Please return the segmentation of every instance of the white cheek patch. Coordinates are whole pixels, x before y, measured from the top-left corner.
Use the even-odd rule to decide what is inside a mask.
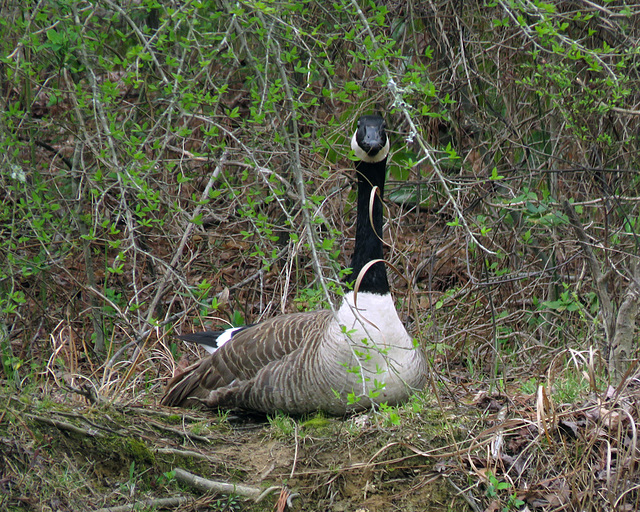
[[[211,354],[213,353],[231,339],[234,333],[239,330],[243,329],[243,327],[237,327],[235,328],[231,328],[224,331],[220,334],[216,340],[217,347],[213,347],[208,345],[203,345],[206,351]]]
[[[357,158],[361,160],[365,158],[366,158],[366,154],[358,144],[356,139],[357,131],[353,134],[351,141],[351,148],[354,152]]]
[[[351,147],[355,154],[358,159],[365,162],[372,163],[376,163],[381,161],[386,158],[389,152],[390,148],[390,144],[388,136],[385,146],[374,156],[370,156],[358,145],[356,137],[357,132],[355,132],[351,140]]]

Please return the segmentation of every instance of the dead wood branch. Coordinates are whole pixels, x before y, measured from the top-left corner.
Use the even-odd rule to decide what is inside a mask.
[[[30,414],[24,414],[24,416],[30,419],[35,421],[53,426],[61,430],[65,430],[80,435],[84,437],[94,437],[99,436],[99,432],[91,430],[83,429],[74,425],[70,423],[59,420],[49,418]]]
[[[640,287],[638,283],[638,265],[635,260],[633,264],[632,278],[627,288],[624,298],[616,313],[615,306],[607,289],[606,281],[609,274],[601,272],[600,264],[595,255],[590,240],[577,216],[573,207],[568,201],[564,200],[562,206],[578,239],[580,245],[585,255],[594,280],[595,288],[599,301],[604,323],[606,342],[603,353],[607,355],[609,373],[615,384],[621,381],[631,360],[634,349],[634,335],[640,300]]]
[[[635,340],[634,335],[636,324],[636,318],[639,312],[640,294],[640,287],[638,283],[638,265],[636,261],[633,266],[633,278],[629,284],[623,301],[619,308],[616,320],[615,329],[615,334],[611,344],[609,355],[609,371],[615,383],[621,382],[632,360],[633,355],[635,352]]]
[[[143,504],[148,507],[163,508],[172,508],[186,504],[192,498],[182,497],[177,497],[173,498],[150,499],[126,505],[112,507],[108,507],[95,510],[94,512],[127,512],[136,510]]]
[[[591,240],[586,233],[573,207],[567,200],[562,200],[562,206],[564,211],[567,216],[587,260],[594,282],[595,290],[599,300],[605,331],[606,345],[603,353],[607,353],[615,334],[616,321],[615,316],[614,306],[607,288],[606,282],[608,274],[601,271],[600,264],[594,253]]]
[[[175,476],[178,481],[182,482],[202,491],[209,492],[215,492],[227,494],[232,494],[252,499],[257,503],[276,490],[282,489],[278,486],[269,487],[265,490],[255,487],[245,485],[214,481],[198,476],[180,468],[174,468]]]
[[[189,457],[212,462],[220,462],[220,460],[205,454],[191,450],[184,450],[172,448],[158,448],[153,451],[158,454],[163,454],[174,455],[182,457]]]

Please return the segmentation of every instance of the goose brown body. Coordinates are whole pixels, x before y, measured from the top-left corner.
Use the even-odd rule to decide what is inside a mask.
[[[399,318],[390,293],[384,263],[374,263],[367,271],[360,283],[356,304],[353,291],[347,291],[337,312],[326,310],[278,316],[258,324],[224,333],[214,332],[185,335],[182,339],[216,347],[211,354],[172,379],[162,401],[163,405],[178,406],[204,405],[214,408],[237,408],[268,413],[279,411],[296,414],[320,410],[337,415],[370,407],[374,403],[397,404],[407,399],[412,392],[423,387],[426,380],[426,363],[423,353],[414,344]],[[360,160],[356,164],[358,175],[358,198],[356,238],[350,281],[354,282],[360,270],[371,261],[382,257],[382,198],[389,145],[382,119],[376,116],[362,116],[351,144]],[[370,219],[369,208],[371,193],[377,192],[380,196],[375,198]]]

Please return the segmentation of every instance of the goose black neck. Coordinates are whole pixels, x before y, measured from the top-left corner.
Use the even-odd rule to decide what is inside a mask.
[[[356,163],[356,167],[358,183],[357,204],[357,215],[355,245],[351,266],[352,272],[347,278],[347,283],[354,284],[360,272],[367,263],[375,259],[383,259],[383,207],[381,198],[383,198],[386,168],[386,158],[380,162],[374,163],[360,161]],[[369,292],[383,295],[390,292],[384,263],[376,263],[368,269],[359,286],[359,291]],[[372,189],[378,187],[370,217],[370,200]]]

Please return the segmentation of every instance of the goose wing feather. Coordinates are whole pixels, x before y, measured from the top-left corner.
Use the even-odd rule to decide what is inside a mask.
[[[195,405],[208,398],[212,390],[223,388],[237,389],[240,383],[249,381],[271,364],[280,361],[290,355],[298,354],[301,347],[306,344],[313,344],[314,340],[322,340],[326,333],[327,322],[333,318],[333,313],[327,309],[313,312],[297,313],[279,316],[235,332],[232,338],[210,355],[188,368],[169,382],[162,404],[172,406],[190,406]],[[213,331],[208,337],[214,337]]]
[[[239,327],[234,327],[218,331],[210,331],[189,333],[178,336],[181,340],[199,344],[209,353],[212,353],[241,331],[253,327],[254,323]]]

